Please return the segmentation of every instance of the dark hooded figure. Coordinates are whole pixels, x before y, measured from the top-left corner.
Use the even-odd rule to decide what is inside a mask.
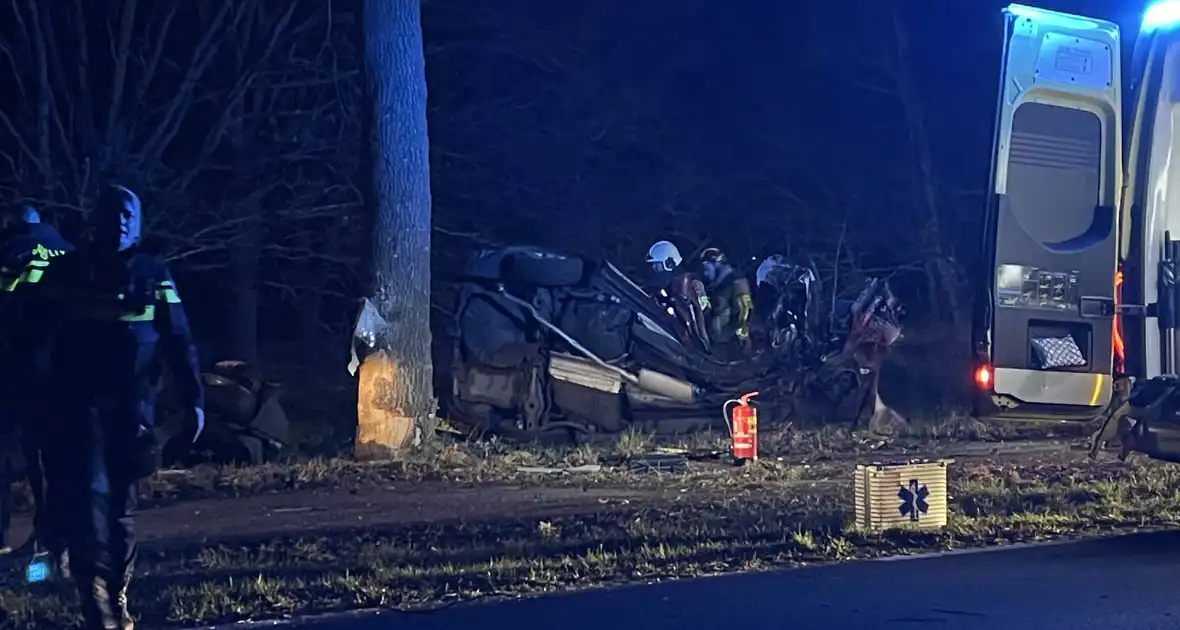
[[[196,354],[183,308],[166,263],[141,251],[142,212],[139,198],[127,188],[116,186],[106,190],[93,211],[93,241],[84,251],[63,256],[41,283],[40,291],[55,314],[50,386],[70,396],[61,396],[54,418],[56,434],[71,436],[52,445],[47,463],[51,506],[59,505],[70,518],[67,536],[71,572],[76,579],[87,630],[130,630],[134,625],[127,607],[127,593],[136,553],[134,526],[138,481],[154,471],[157,450],[154,429],[156,382],[161,371],[156,350],[172,372],[182,403],[189,409],[196,434],[203,428],[203,394]]]
[[[23,205],[3,215],[3,227],[0,233],[0,555],[7,549],[5,537],[11,513],[10,487],[22,474],[27,477],[32,490],[35,508],[34,535],[27,546],[45,548],[57,557],[64,553],[64,542],[57,524],[48,522],[45,501],[45,487],[40,454],[45,435],[42,417],[47,399],[45,388],[48,371],[48,332],[30,296],[29,288],[35,286],[53,259],[74,249],[52,226],[42,223],[40,214],[33,206]]]

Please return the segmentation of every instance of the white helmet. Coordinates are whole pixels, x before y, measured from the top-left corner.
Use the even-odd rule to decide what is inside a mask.
[[[682,264],[683,259],[677,247],[668,241],[659,241],[651,246],[647,254],[646,262],[652,266],[653,270],[658,272],[663,271],[671,271]]]

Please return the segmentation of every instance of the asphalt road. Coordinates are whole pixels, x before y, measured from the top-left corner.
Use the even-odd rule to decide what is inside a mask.
[[[595,630],[650,629],[703,630],[755,628],[769,630],[834,630],[839,629],[926,630],[944,628],[971,630],[1172,630],[1180,626],[1180,532],[1114,538],[1081,543],[895,561],[862,562],[780,572],[694,580],[512,601],[464,604],[429,612],[387,613],[327,619],[300,625],[308,630],[467,630],[480,627],[519,630]]]

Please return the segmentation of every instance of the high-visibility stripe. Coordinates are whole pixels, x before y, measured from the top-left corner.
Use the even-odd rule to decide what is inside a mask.
[[[82,320],[120,322],[150,322],[155,320],[155,304],[149,304],[129,309],[125,294],[95,294],[55,287],[45,287],[40,295],[55,301],[72,316]],[[34,258],[27,263],[23,272],[16,274],[14,270],[0,269],[0,291],[12,292],[22,283],[40,283],[44,270],[49,267],[49,259],[67,253],[60,250],[52,250],[39,246],[33,252]],[[157,284],[154,293],[154,300],[170,304],[182,303],[172,281],[162,281]]]
[[[11,269],[0,269],[0,291],[9,292],[15,291],[22,283],[27,284],[32,284],[37,283],[42,279],[44,271],[50,264],[47,260],[29,260],[23,271],[17,272]]]
[[[19,284],[24,271],[5,267],[0,267],[0,291],[7,292],[14,291]]]
[[[132,310],[124,308],[120,304],[112,302],[96,302],[79,304],[79,308],[71,310],[73,314],[80,319],[91,321],[129,322],[150,322],[155,320],[155,305],[149,305],[141,310]]]
[[[44,270],[49,266],[50,260],[68,252],[64,250],[51,249],[39,244],[29,251],[29,259],[22,270],[0,268],[0,291],[9,292],[15,291],[22,283],[29,284],[37,283],[42,279]]]
[[[174,284],[170,281],[165,281],[158,284],[155,292],[156,300],[171,304],[180,304],[181,300],[175,288]]]
[[[155,305],[148,305],[143,311],[138,313],[126,312],[122,314],[118,317],[118,321],[125,322],[150,322],[155,320]]]
[[[129,305],[125,294],[106,294],[64,289],[60,287],[46,286],[40,295],[51,300],[70,317],[87,321],[128,322],[150,322],[155,320],[155,306],[151,304],[136,306]]]

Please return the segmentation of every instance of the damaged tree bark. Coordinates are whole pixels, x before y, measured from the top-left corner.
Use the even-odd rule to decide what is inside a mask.
[[[372,102],[370,140],[372,145],[374,206],[376,213],[373,247],[373,303],[389,325],[378,337],[375,349],[361,363],[358,387],[358,422],[355,453],[361,459],[382,458],[412,443],[415,435],[432,436],[435,408],[431,360],[430,301],[430,257],[431,201],[429,185],[429,150],[426,109],[427,95],[419,0],[366,0],[364,6],[365,58]]]

